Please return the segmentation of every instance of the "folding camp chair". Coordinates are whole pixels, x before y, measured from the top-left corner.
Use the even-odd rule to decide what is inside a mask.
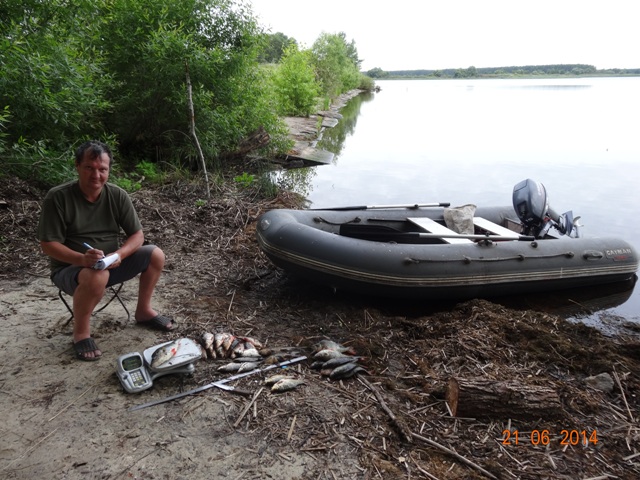
[[[125,283],[121,283],[107,288],[111,291],[111,298],[103,305],[98,309],[93,312],[93,316],[94,315],[104,310],[113,300],[117,300],[121,305],[125,311],[127,315],[127,321],[130,321],[130,313],[126,306],[120,297],[119,294],[124,284]],[[62,301],[71,315],[65,324],[68,325],[74,317],[72,308],[68,303],[64,297],[64,292],[61,290],[59,290],[59,297]]]

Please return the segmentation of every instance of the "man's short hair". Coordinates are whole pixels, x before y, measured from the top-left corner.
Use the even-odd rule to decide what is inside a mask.
[[[85,157],[86,153],[89,152],[89,158],[93,160],[99,157],[104,153],[107,153],[109,160],[109,166],[111,166],[113,160],[112,153],[109,147],[104,143],[97,140],[92,140],[86,142],[79,146],[76,152],[75,157],[75,161],[76,165],[79,165]]]

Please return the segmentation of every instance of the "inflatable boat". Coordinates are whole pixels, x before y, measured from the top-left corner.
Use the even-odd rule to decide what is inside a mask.
[[[318,210],[277,209],[265,213],[258,219],[257,238],[259,246],[273,263],[293,275],[331,288],[371,295],[401,298],[459,299],[529,293],[627,281],[635,276],[638,266],[638,256],[633,246],[623,239],[605,236],[584,237],[580,235],[579,217],[574,218],[571,211],[558,215],[548,205],[546,190],[541,183],[528,179],[514,186],[512,207],[477,207],[473,205],[452,208],[447,204],[357,206]]]

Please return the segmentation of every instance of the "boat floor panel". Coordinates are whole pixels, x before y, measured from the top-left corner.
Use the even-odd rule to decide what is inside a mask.
[[[443,236],[442,240],[451,244],[460,244],[473,243],[472,241],[466,238],[455,238],[458,233],[444,226],[429,218],[423,217],[419,218],[411,217],[406,219],[411,222],[430,233]]]
[[[503,236],[512,237],[518,233],[508,229],[486,219],[482,217],[474,217],[473,219],[474,225],[493,234]]]

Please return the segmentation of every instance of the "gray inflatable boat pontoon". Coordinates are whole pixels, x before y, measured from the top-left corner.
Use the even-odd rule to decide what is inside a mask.
[[[453,209],[443,204],[340,207],[322,210],[271,210],[258,219],[257,238],[260,247],[273,263],[291,274],[331,288],[371,295],[402,298],[459,299],[529,293],[626,281],[634,277],[638,267],[638,256],[632,245],[622,239],[610,237],[580,237],[578,222],[569,211],[559,216],[549,208],[544,185],[529,179],[515,185],[513,195],[513,207],[476,207],[471,205]]]

